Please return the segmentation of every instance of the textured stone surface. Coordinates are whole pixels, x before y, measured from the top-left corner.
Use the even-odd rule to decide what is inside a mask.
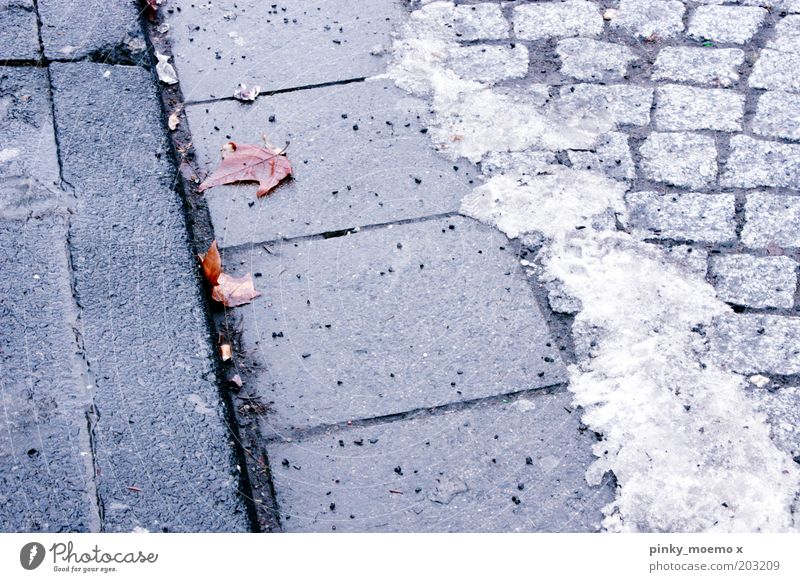
[[[37,60],[39,56],[39,40],[36,13],[34,7],[33,0],[0,0],[0,61],[13,60]]]
[[[657,129],[675,131],[707,129],[722,131],[741,131],[745,99],[744,95],[730,90],[698,88],[676,85],[663,85],[656,90],[656,102],[655,121]]]
[[[693,241],[716,242],[727,242],[735,238],[735,228],[734,217],[735,211],[733,194],[714,194],[692,193],[661,194],[656,192],[631,192],[626,195],[626,201],[628,205],[630,226],[640,236]]]
[[[642,157],[641,167],[645,175],[650,179],[670,184],[695,188],[706,186],[715,180],[717,170],[716,149],[714,141],[710,136],[687,133],[658,133],[654,132],[645,141],[640,150]]]
[[[231,96],[239,83],[258,85],[265,90],[296,87],[374,75],[384,71],[393,28],[402,22],[405,12],[400,0],[375,0],[369,3],[369,10],[365,10],[364,2],[359,0],[340,0],[333,2],[298,0],[279,5],[261,0],[239,0],[235,3],[184,3],[179,11],[162,10],[162,14],[171,27],[170,39],[183,94],[187,101]]]
[[[800,373],[800,318],[771,315],[749,314],[730,314],[717,319],[711,328],[709,335],[713,357],[726,368],[743,374],[765,373],[786,375]]]
[[[248,385],[257,386],[263,400],[271,403],[265,419],[276,430],[343,422],[550,385],[564,380],[564,369],[530,290],[513,255],[500,249],[509,243],[500,232],[466,218],[457,217],[362,231],[345,237],[273,245],[271,255],[259,248],[224,254],[225,263],[240,272],[257,272],[256,285],[262,293],[246,311],[243,338],[244,351],[254,358],[253,376],[243,378]]]
[[[779,21],[775,27],[775,32],[773,38],[767,41],[766,46],[768,48],[783,52],[792,53],[796,54],[800,52],[800,15],[791,15],[783,18]]]
[[[771,243],[783,247],[800,247],[800,231],[797,227],[800,222],[800,197],[795,196],[761,192],[748,193],[745,208],[746,222],[742,232],[742,240],[747,246],[764,248]]]
[[[610,132],[602,137],[592,151],[569,151],[568,156],[573,168],[600,171],[616,179],[634,179],[636,174],[635,167],[631,155],[627,135],[619,132]]]
[[[759,97],[755,116],[753,120],[753,132],[766,137],[776,137],[794,140],[800,140],[800,95],[777,91],[764,93]]]
[[[620,0],[617,12],[611,20],[611,27],[622,29],[633,35],[643,38],[657,37],[662,38],[670,38],[683,31],[684,27],[682,19],[685,11],[684,5],[676,0]]]
[[[37,5],[42,24],[41,33],[45,56],[50,59],[66,60],[83,58],[91,55],[96,58],[111,61],[146,62],[146,46],[139,22],[139,3],[135,0],[82,0],[78,2],[65,2],[61,0],[38,0]]]
[[[739,49],[723,49],[684,47],[666,47],[659,52],[655,61],[652,76],[652,80],[666,80],[682,82],[692,82],[701,84],[728,87],[739,80],[738,68],[744,63],[744,52]]]
[[[612,122],[623,125],[647,125],[650,121],[650,111],[653,98],[653,89],[649,88],[629,85],[607,85],[578,84],[561,88],[560,99],[567,105],[585,110],[600,116],[607,116]]]
[[[719,6],[701,6],[696,9],[691,18],[688,30],[689,36],[701,40],[708,40],[721,43],[730,43],[743,44],[749,41],[759,29],[767,15],[767,11],[759,7]]]
[[[788,53],[764,48],[755,64],[749,79],[750,86],[755,88],[791,91],[796,92],[800,91],[800,53]]]
[[[508,38],[510,30],[510,25],[503,15],[500,5],[492,3],[483,3],[479,4],[454,6],[451,25],[455,33],[461,40],[487,40]]]
[[[332,431],[294,442],[273,442],[268,447],[285,531],[337,532],[459,532],[592,531],[599,530],[600,508],[614,498],[612,486],[588,487],[583,476],[592,458],[590,448],[594,440],[590,432],[581,430],[577,411],[572,409],[568,392],[537,394],[524,399],[436,415],[423,415],[390,423]]]
[[[48,90],[47,71],[41,68],[17,67],[0,67],[0,176],[4,178],[17,177],[27,179],[39,184],[45,190],[54,188],[59,180],[57,153]]]
[[[556,51],[562,63],[560,71],[564,74],[581,80],[594,81],[616,80],[624,77],[629,63],[636,58],[630,49],[623,45],[587,39],[578,39],[573,38],[560,41],[556,47]]]
[[[567,0],[563,2],[546,2],[523,4],[515,7],[513,15],[514,30],[518,38],[526,40],[537,40],[558,37],[573,37],[577,36],[588,37],[597,36],[603,32],[603,21],[596,3],[580,0]]]
[[[76,335],[73,330],[77,323],[76,307],[71,292],[71,277],[66,243],[68,222],[66,212],[24,220],[0,220],[0,257],[3,265],[0,280],[0,316],[4,330],[0,334],[0,376],[4,430],[0,431],[0,532],[62,532],[99,531],[93,476],[92,454],[87,425],[91,399],[91,387],[83,374]]]
[[[710,274],[719,297],[726,302],[757,308],[771,307],[780,308],[791,308],[794,304],[794,296],[797,285],[797,261],[785,256],[759,257],[748,255],[728,255],[726,256],[713,256],[710,262]]]
[[[800,178],[800,145],[785,144],[769,141],[758,140],[742,135],[738,135],[731,138],[731,152],[726,165],[726,170],[721,179],[723,186],[744,187],[772,186],[781,187],[796,187]]]
[[[291,142],[288,154],[295,167],[294,179],[276,190],[267,198],[256,200],[254,185],[216,187],[205,192],[220,246],[273,240],[288,236],[307,235],[391,221],[456,211],[464,195],[472,189],[470,167],[455,166],[433,150],[427,131],[428,105],[397,88],[389,80],[377,80],[261,98],[251,106],[229,101],[187,108],[187,116],[192,128],[200,167],[211,171],[219,162],[219,149],[228,139],[248,143],[259,143],[263,132],[267,131],[272,144]]]
[[[74,270],[76,302],[81,306],[81,329],[99,417],[94,426],[95,459],[98,470],[98,491],[104,507],[104,531],[130,531],[137,526],[153,531],[241,531],[250,528],[237,489],[236,463],[213,368],[213,356],[196,275],[196,258],[190,254],[181,202],[172,186],[174,177],[151,72],[140,68],[84,62],[50,65],[64,180],[74,187],[77,208],[70,227],[71,262]],[[120,108],[120,95],[125,95],[125,106]]]
[[[492,45],[474,45],[470,46],[460,46],[451,51],[448,56],[448,66],[463,78],[482,82],[495,83],[507,79],[524,77],[527,73],[529,61],[528,49],[523,45],[508,46]]]

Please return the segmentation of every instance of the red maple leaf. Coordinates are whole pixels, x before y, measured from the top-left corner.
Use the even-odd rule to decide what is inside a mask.
[[[205,254],[199,255],[204,274],[212,287],[212,298],[228,307],[235,307],[249,303],[260,294],[254,287],[254,283],[250,272],[242,277],[235,277],[222,272],[221,257],[215,239]]]
[[[282,150],[278,150],[268,144],[264,147],[255,145],[228,142],[222,149],[222,160],[216,170],[202,182],[198,188],[200,192],[215,186],[240,182],[259,182],[259,187],[256,193],[258,197],[265,196],[283,180],[292,175],[292,166]]]

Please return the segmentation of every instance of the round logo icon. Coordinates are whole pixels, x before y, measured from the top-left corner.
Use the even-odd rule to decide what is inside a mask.
[[[43,545],[37,542],[30,542],[23,546],[20,552],[20,562],[23,568],[27,570],[33,570],[40,566],[45,557],[45,549]]]

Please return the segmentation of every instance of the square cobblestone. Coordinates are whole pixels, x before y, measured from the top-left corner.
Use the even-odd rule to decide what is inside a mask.
[[[763,93],[759,98],[755,117],[753,121],[753,133],[767,137],[776,137],[794,140],[800,140],[800,95],[793,94],[777,91]]]
[[[749,41],[761,26],[767,14],[766,10],[758,7],[722,6],[701,6],[696,9],[691,18],[688,31],[689,36],[701,40],[709,40],[714,42],[743,44]]]
[[[552,385],[565,379],[564,367],[527,282],[513,254],[503,249],[509,242],[500,232],[466,218],[457,217],[372,229],[342,237],[282,243],[271,247],[271,255],[259,247],[223,253],[226,269],[255,273],[255,286],[263,294],[244,310],[243,351],[252,357],[252,375],[242,375],[246,384],[256,387],[262,400],[270,403],[265,421],[277,431],[337,423]]]
[[[560,98],[566,105],[583,109],[599,116],[607,116],[612,122],[622,125],[644,126],[650,124],[650,112],[653,99],[653,89],[634,85],[609,85],[578,84],[562,87],[560,91]]]
[[[663,194],[656,192],[630,192],[626,196],[629,212],[629,223],[635,233],[640,237],[673,239],[687,241],[716,242],[729,242],[735,238],[735,199],[733,194],[678,193],[670,194]]]
[[[653,132],[639,149],[642,156],[641,167],[646,177],[653,180],[675,185],[696,188],[707,186],[715,181],[717,170],[717,153],[714,140],[711,136],[688,133],[661,133]]]
[[[509,38],[510,32],[510,25],[504,16],[500,5],[493,3],[481,3],[469,5],[458,5],[453,8],[452,20],[446,24],[452,25],[455,33],[461,40],[469,41],[476,40],[488,40]]]
[[[215,230],[221,247],[313,234],[456,211],[463,196],[473,188],[470,166],[451,163],[433,149],[426,131],[429,107],[426,103],[405,93],[388,80],[373,80],[367,82],[315,89],[260,98],[249,106],[230,101],[187,107],[187,117],[192,128],[200,167],[210,172],[219,162],[219,148],[230,139],[245,143],[260,143],[262,132],[277,146],[291,141],[288,155],[295,168],[294,178],[278,188],[266,198],[256,199],[254,185],[221,186],[205,191]]]
[[[800,145],[786,144],[770,141],[757,140],[745,135],[738,135],[731,138],[731,152],[726,165],[726,170],[721,179],[722,186],[727,186],[749,188],[763,186],[786,187],[797,187],[800,183]]]
[[[763,49],[759,55],[749,79],[749,85],[754,88],[800,92],[800,53],[790,53],[768,49]]]
[[[723,301],[739,305],[758,308],[774,307],[788,309],[794,305],[794,297],[797,284],[797,261],[785,256],[759,257],[748,255],[713,256],[710,261],[710,274],[718,295]]]
[[[587,486],[584,475],[593,458],[590,447],[595,442],[589,431],[580,431],[579,412],[571,407],[569,393],[540,394],[527,398],[441,414],[424,416],[343,430],[333,430],[294,442],[272,442],[267,445],[284,530],[291,532],[544,532],[595,531],[600,528],[601,508],[613,500],[613,488],[608,482],[595,488]]]
[[[767,41],[766,46],[768,48],[783,52],[793,53],[795,54],[800,53],[800,15],[790,15],[781,19],[775,27],[775,32],[773,38]]]
[[[524,4],[515,7],[513,16],[514,28],[517,37],[524,40],[541,40],[551,38],[584,36],[589,37],[597,36],[603,33],[603,21],[598,7],[595,3],[582,0],[567,0],[563,2],[543,2]]]
[[[800,197],[795,196],[761,192],[748,193],[745,208],[746,222],[742,232],[742,240],[745,245],[754,248],[764,248],[772,244],[784,247],[800,248],[800,231],[797,227],[800,222]]]
[[[600,138],[593,151],[569,151],[568,156],[573,168],[600,171],[614,179],[631,180],[636,176],[635,166],[631,156],[627,135],[620,132],[609,132]]]
[[[651,37],[668,38],[675,36],[684,30],[683,17],[685,10],[684,4],[676,0],[620,0],[618,9],[610,23],[612,28],[622,29],[635,36],[646,39]]]
[[[632,51],[626,46],[613,43],[584,39],[571,38],[560,41],[556,47],[556,51],[562,63],[560,70],[563,74],[577,79],[591,81],[605,81],[622,79],[626,74],[628,64],[636,58]]]
[[[694,47],[666,47],[659,52],[655,61],[652,76],[652,80],[666,80],[682,82],[692,82],[701,84],[725,87],[729,87],[739,80],[738,70],[744,62],[744,52],[739,49],[718,49]]]
[[[448,55],[447,64],[457,74],[463,78],[481,82],[494,83],[509,79],[523,77],[528,73],[529,59],[528,49],[524,45],[518,44],[513,47],[493,45],[482,45],[460,46],[453,49]]]
[[[723,131],[741,131],[745,100],[744,95],[730,90],[698,88],[676,85],[664,85],[656,89],[656,101],[655,122],[658,129],[676,131],[705,129]]]
[[[733,371],[745,374],[761,373],[787,375],[800,373],[800,318],[775,315],[747,314],[731,314],[716,319],[709,334],[713,357],[724,367]]]

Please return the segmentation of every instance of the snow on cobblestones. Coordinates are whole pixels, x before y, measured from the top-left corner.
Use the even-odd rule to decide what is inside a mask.
[[[485,163],[487,180],[464,199],[461,212],[493,225],[512,238],[535,234],[546,240],[538,255],[544,283],[553,282],[580,307],[572,329],[579,361],[570,368],[570,387],[576,403],[584,408],[584,422],[604,437],[593,446],[597,459],[587,473],[587,480],[595,485],[610,470],[618,481],[617,499],[605,508],[604,526],[611,531],[783,531],[799,529],[791,511],[800,485],[800,470],[790,454],[774,445],[763,406],[745,392],[745,377],[725,370],[711,355],[705,332],[715,317],[732,315],[731,308],[717,298],[713,287],[678,254],[616,229],[616,218],[626,223],[625,183],[600,172],[551,164],[555,150],[592,148],[618,127],[608,113],[576,107],[573,100],[544,100],[540,92],[496,87],[461,77],[447,65],[447,56],[459,43],[443,15],[454,14],[451,2],[432,2],[415,11],[394,45],[395,59],[389,74],[401,88],[430,99],[435,120],[429,134],[443,154]],[[669,32],[680,31],[681,4],[665,3],[663,18]],[[580,29],[578,22],[562,32],[552,26],[555,35],[571,36]],[[647,35],[653,30],[636,24],[636,33]],[[647,3],[638,0],[625,6],[642,7]]]

